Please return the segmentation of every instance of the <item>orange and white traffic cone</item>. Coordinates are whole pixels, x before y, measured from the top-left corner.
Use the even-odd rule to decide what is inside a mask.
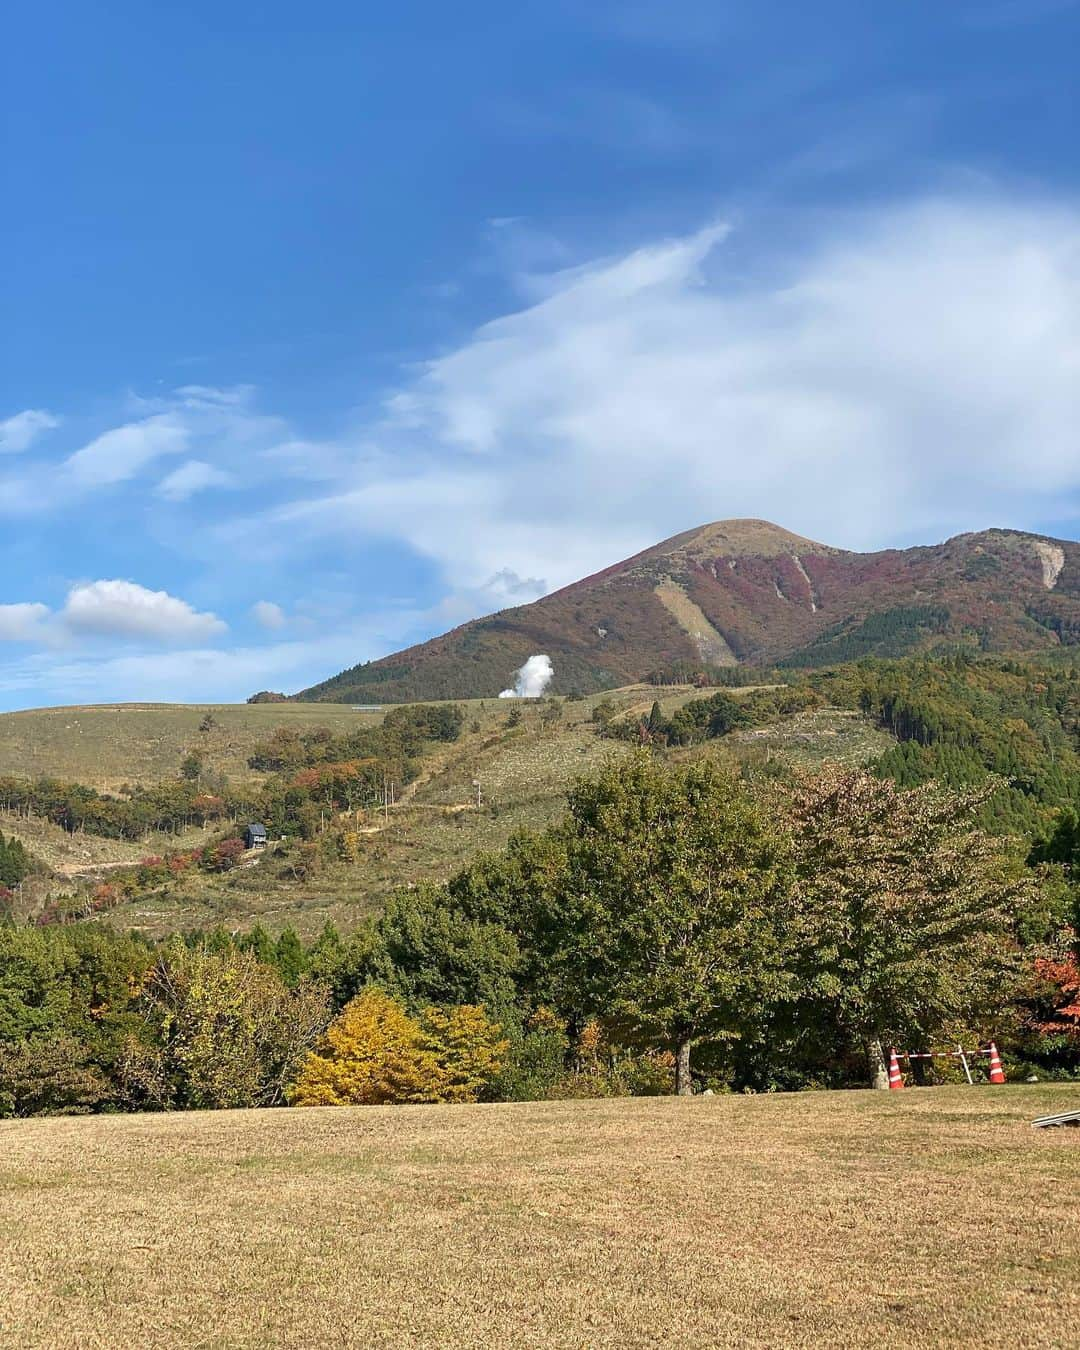
[[[904,1086],[903,1078],[900,1069],[896,1050],[893,1048],[890,1053],[890,1057],[888,1075],[888,1085],[890,1090],[902,1090]]]
[[[998,1050],[995,1043],[991,1042],[989,1048],[989,1080],[991,1084],[1004,1084],[1006,1080]]]

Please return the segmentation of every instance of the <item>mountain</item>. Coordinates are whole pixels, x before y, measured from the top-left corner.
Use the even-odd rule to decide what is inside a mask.
[[[1002,528],[961,535],[938,545],[860,554],[820,544],[761,520],[730,520],[692,529],[534,602],[464,624],[446,634],[393,655],[348,670],[295,696],[301,700],[371,703],[497,695],[531,653],[547,653],[556,669],[552,692],[591,691],[643,679],[655,672],[699,669],[704,665],[819,666],[872,654],[887,656],[957,642],[990,651],[1030,651],[1080,643],[1080,544]]]

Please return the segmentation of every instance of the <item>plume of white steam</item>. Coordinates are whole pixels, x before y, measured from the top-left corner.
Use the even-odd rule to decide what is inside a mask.
[[[531,656],[515,674],[515,683],[513,687],[503,690],[498,696],[503,699],[512,698],[538,698],[543,695],[554,674],[552,663],[547,655],[537,654]]]

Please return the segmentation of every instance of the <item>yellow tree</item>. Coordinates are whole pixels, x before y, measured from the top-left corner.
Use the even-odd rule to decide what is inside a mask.
[[[434,1007],[426,1009],[421,1019],[427,1045],[443,1070],[442,1100],[452,1102],[475,1102],[482,1091],[496,1076],[503,1066],[510,1043],[503,1035],[501,1026],[491,1020],[481,1005],[461,1005],[444,1010]]]
[[[380,990],[369,987],[352,1000],[330,1026],[319,1048],[308,1056],[289,1096],[293,1106],[341,1105],[367,1105],[408,1102],[442,1101],[447,1077],[420,1026],[397,1002]]]

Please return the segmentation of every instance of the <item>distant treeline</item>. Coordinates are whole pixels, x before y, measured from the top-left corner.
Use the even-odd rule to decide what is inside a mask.
[[[722,693],[689,702],[668,719],[656,703],[648,718],[628,719],[599,711],[605,735],[645,743],[683,745],[774,722],[821,705],[860,710],[900,742],[874,762],[872,771],[907,788],[936,780],[956,789],[981,784],[993,775],[1004,780],[981,809],[985,827],[1034,839],[1046,836],[1063,810],[1080,810],[1080,669],[1074,659],[1021,660],[987,657],[966,650],[890,661],[871,659],[816,671],[742,672],[741,683],[778,683],[783,686],[736,697]]]
[[[596,718],[608,738],[662,746],[688,746],[727,735],[734,730],[769,725],[822,705],[826,701],[820,692],[807,686],[783,686],[756,690],[738,698],[724,692],[687,702],[669,717],[664,715],[659,700],[653,703],[649,716],[636,719],[615,716],[613,704],[608,710],[602,702],[598,707]]]

